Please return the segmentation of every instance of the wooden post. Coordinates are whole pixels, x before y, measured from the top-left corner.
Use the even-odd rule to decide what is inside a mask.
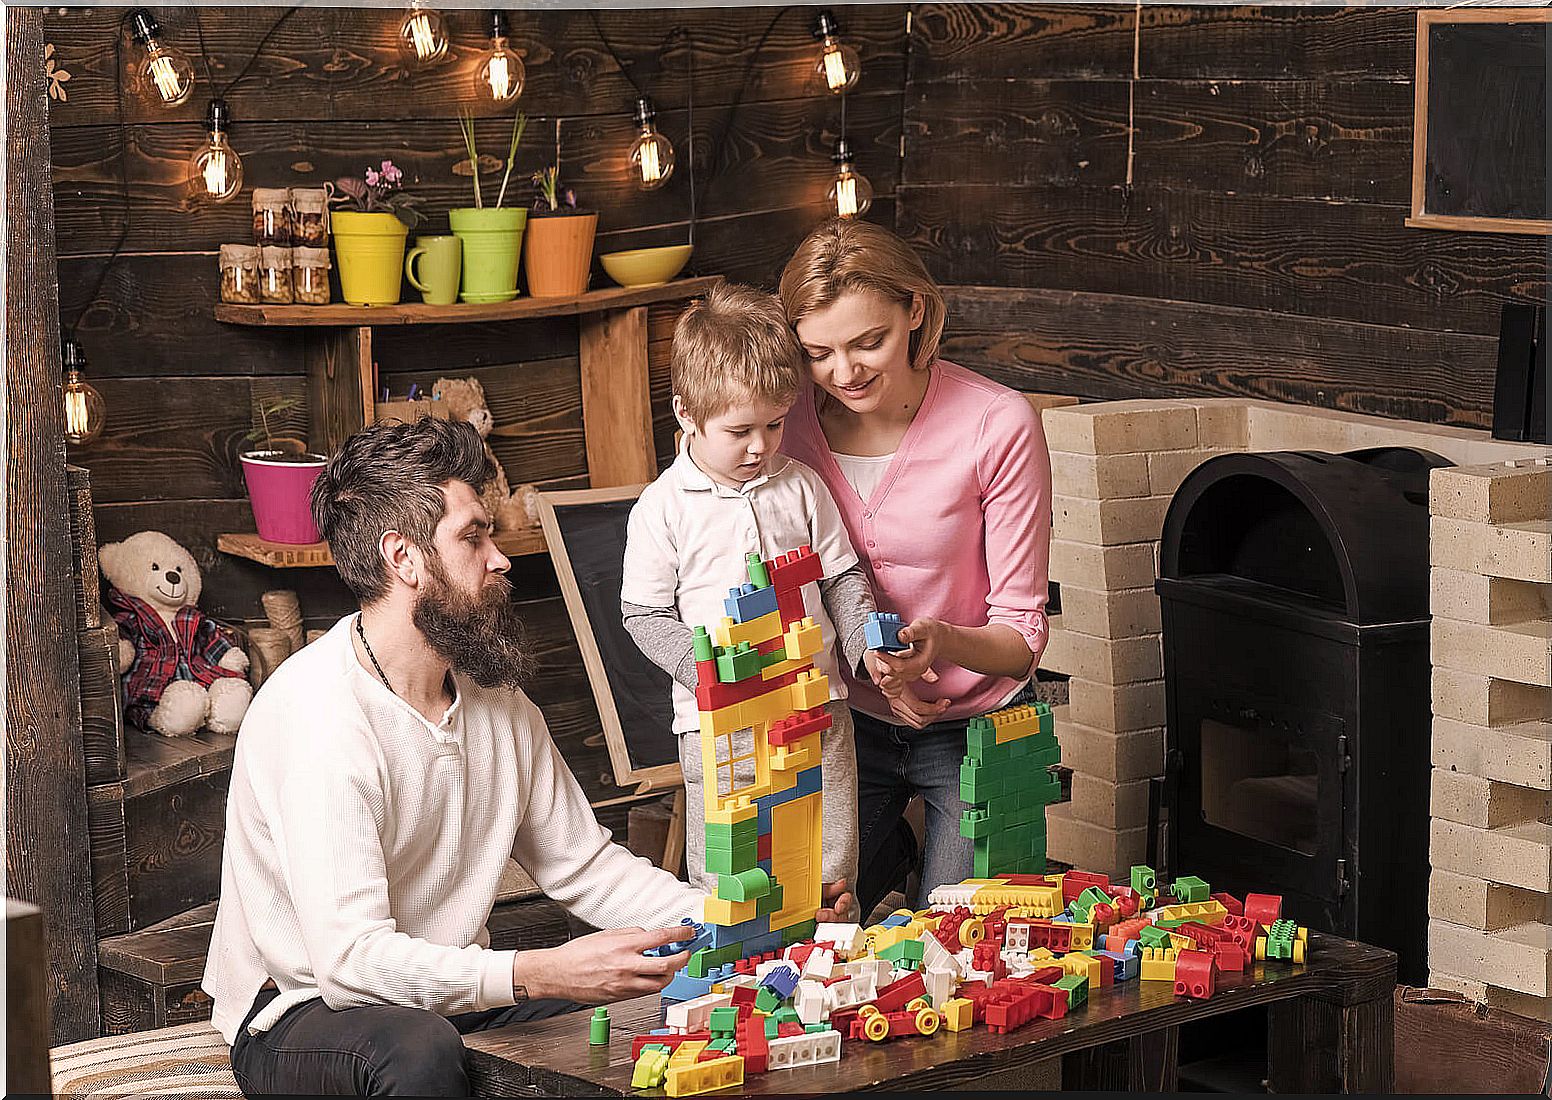
[[[42,8],[9,8],[5,12],[6,193],[7,223],[6,260],[7,550],[6,696],[7,892],[40,908],[48,951],[52,1043],[59,1043],[97,1035],[99,1018],[76,641],[67,494],[49,131],[43,74]]]
[[[46,947],[41,913],[35,906],[6,898],[7,996],[6,1042],[7,1064],[5,1087],[8,1095],[50,1094],[49,1052],[49,1010],[45,967]]]
[[[372,352],[372,333],[369,326],[309,329],[306,334],[304,356],[307,369],[307,389],[310,420],[309,448],[316,453],[331,455],[347,437],[372,421],[374,405],[374,378]]]
[[[585,443],[591,487],[596,488],[641,484],[655,480],[657,470],[651,419],[647,353],[647,307],[639,306],[580,316],[579,350]]]

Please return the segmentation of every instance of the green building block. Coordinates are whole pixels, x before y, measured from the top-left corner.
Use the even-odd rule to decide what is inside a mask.
[[[711,848],[729,849],[748,844],[758,844],[758,819],[751,818],[734,824],[710,823],[705,824],[706,845]]]
[[[712,1009],[709,1021],[709,1029],[714,1035],[719,1033],[730,1034],[735,1033],[738,1023],[738,1011],[736,1007],[726,1006]]]
[[[762,869],[756,867],[751,869],[727,874],[719,874],[717,881],[717,898],[732,902],[743,902],[760,898],[770,893],[772,884],[768,874]]]
[[[1130,878],[1131,888],[1139,894],[1153,896],[1157,894],[1156,873],[1151,867],[1144,865],[1135,865],[1131,867]]]
[[[1185,876],[1175,881],[1171,888],[1171,892],[1179,902],[1188,903],[1203,902],[1209,900],[1210,888],[1208,883],[1195,876]]]
[[[833,1030],[832,1026],[827,1022],[823,1021],[804,1025],[805,1033],[811,1034],[820,1033]]]
[[[878,957],[911,969],[919,969],[924,958],[924,944],[919,940],[903,940],[875,953]]]
[[[1156,924],[1143,927],[1139,932],[1138,939],[1144,947],[1161,947],[1168,948],[1172,946],[1172,940],[1168,934],[1168,930]]]
[[[734,683],[759,675],[762,668],[762,655],[747,642],[740,642],[737,646],[729,649],[719,648],[716,657],[719,681],[723,683]]]
[[[778,1031],[779,1025],[774,1016],[767,1015],[765,1019],[765,1030],[767,1039],[773,1039],[778,1037]]]
[[[963,811],[960,823],[960,836],[971,839],[989,837],[995,831],[995,827],[986,810],[973,808]]]
[[[761,557],[758,553],[750,552],[746,554],[746,567],[750,585],[751,584],[757,588],[765,588],[770,586],[770,582],[768,572]]]
[[[757,843],[752,843],[730,850],[726,850],[708,846],[706,852],[706,871],[721,875],[730,875],[749,870],[757,864]]]
[[[769,891],[764,895],[756,899],[756,916],[764,916],[780,911],[784,906],[784,887],[779,883],[773,882]]]
[[[688,964],[688,972],[691,977],[704,978],[713,968],[735,962],[742,957],[740,945],[734,944],[723,948],[701,948],[692,954]]]
[[[692,642],[695,661],[713,660],[715,655],[713,643],[704,626],[696,626],[693,631]]]
[[[812,938],[817,926],[815,920],[809,919],[781,930],[784,946],[805,941]]]
[[[762,654],[761,666],[764,669],[787,660],[785,648],[777,648],[766,654]]]
[[[1069,974],[1054,982],[1055,986],[1067,992],[1069,1011],[1086,1002],[1088,993],[1088,980],[1085,975]]]
[[[784,1023],[802,1023],[795,1008],[789,1004],[782,1003],[774,1012],[774,1017],[779,1024]]]
[[[589,1045],[605,1045],[609,1044],[610,1018],[608,1009],[602,1005],[594,1008],[593,1014],[589,1021]]]
[[[771,1015],[781,1002],[774,990],[763,985],[756,996],[755,1007],[761,1011]]]

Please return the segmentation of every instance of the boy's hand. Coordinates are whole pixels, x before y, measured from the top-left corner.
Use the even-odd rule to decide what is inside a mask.
[[[921,700],[908,685],[900,684],[894,691],[881,685],[880,689],[888,700],[892,712],[901,723],[915,729],[923,729],[937,721],[951,704],[947,698],[931,701]]]
[[[886,679],[909,683],[920,679],[929,683],[937,681],[937,675],[930,667],[940,655],[948,630],[948,626],[939,620],[924,617],[913,621],[899,630],[898,639],[910,648],[896,652],[869,650],[869,656],[877,658],[867,666],[877,685],[884,689]],[[880,671],[874,674],[875,663]]]
[[[823,907],[816,911],[815,920],[820,923],[858,923],[861,917],[859,905],[854,895],[847,890],[847,881],[842,879],[832,883],[824,884],[822,891]]]

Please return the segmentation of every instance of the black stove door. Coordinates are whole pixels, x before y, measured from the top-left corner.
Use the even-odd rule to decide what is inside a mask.
[[[1341,718],[1219,682],[1185,679],[1174,685],[1172,705],[1179,765],[1176,811],[1171,816],[1172,875],[1196,875],[1241,897],[1244,892],[1282,893],[1286,912],[1310,926],[1340,932],[1345,922],[1343,915],[1347,761],[1344,725]]]

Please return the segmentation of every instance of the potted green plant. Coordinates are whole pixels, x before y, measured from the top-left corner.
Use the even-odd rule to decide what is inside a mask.
[[[256,407],[260,425],[244,437],[244,441],[257,446],[239,455],[259,535],[265,540],[285,544],[310,544],[320,541],[320,535],[312,519],[310,501],[312,485],[328,460],[323,456],[307,452],[302,441],[287,437],[277,437],[272,429],[271,418],[278,417],[302,403],[299,397],[276,396],[262,399]]]
[[[341,177],[333,182],[330,203],[335,205],[330,218],[344,300],[351,305],[389,305],[398,303],[407,232],[422,220],[421,200],[401,190],[402,172],[391,160],[383,160],[378,168],[368,168],[361,177]]]
[[[576,296],[587,290],[598,212],[576,209],[574,191],[561,186],[556,165],[534,174],[533,181],[536,193],[524,250],[524,267],[529,292],[532,297]]]
[[[474,118],[466,112],[459,117],[473,185],[474,206],[449,210],[451,230],[462,241],[462,272],[460,298],[466,302],[507,302],[517,296],[517,276],[522,243],[528,212],[520,206],[508,208],[503,206],[519,143],[526,128],[526,116],[520,113],[514,118],[500,191],[493,206],[484,205],[479,177],[480,163],[476,140]]]

